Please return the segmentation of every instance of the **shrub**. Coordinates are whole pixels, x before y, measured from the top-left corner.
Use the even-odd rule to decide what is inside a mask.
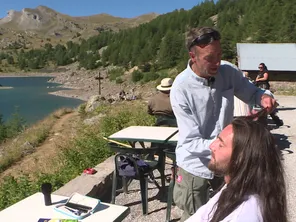
[[[0,137],[2,140],[0,138],[0,142],[6,138],[11,138],[17,135],[25,129],[25,120],[19,115],[18,110],[17,108],[15,112],[16,113],[13,113],[11,117],[5,123],[2,121],[2,117],[1,115],[0,121],[0,125],[2,125],[1,129],[0,130]]]
[[[6,127],[4,123],[2,115],[0,113],[0,143],[6,139],[7,137],[7,132]]]
[[[134,82],[138,82],[143,79],[143,75],[144,76],[142,72],[138,70],[135,70],[132,74],[132,81]]]
[[[117,77],[116,80],[116,84],[120,84],[124,82],[123,81],[121,77]]]
[[[145,73],[143,78],[143,82],[145,83],[151,81],[153,81],[159,78],[160,75],[156,73]]]
[[[118,113],[118,111],[114,113],[109,113],[106,117],[101,120],[100,125],[101,131],[103,134],[103,136],[108,136],[126,127],[133,125],[153,125],[154,123],[154,119],[152,116],[148,115],[146,109],[146,105],[145,103],[141,103],[133,102],[129,101],[128,104],[124,104],[120,111]]]
[[[78,113],[83,114],[81,115],[85,115],[86,114],[85,110],[86,106],[86,103],[81,104],[78,108]]]
[[[145,63],[145,64],[141,66],[141,70],[144,72],[150,72],[151,68],[152,67],[150,63]]]
[[[124,74],[124,69],[122,68],[117,68],[110,70],[108,73],[109,80],[113,81],[116,80],[116,79]]]
[[[7,207],[13,203],[17,202],[30,195],[38,191],[39,191],[37,187],[32,184],[28,176],[27,175],[23,175],[23,176],[17,179],[11,176],[9,176],[5,177],[1,184],[0,189],[0,209],[3,209]]]

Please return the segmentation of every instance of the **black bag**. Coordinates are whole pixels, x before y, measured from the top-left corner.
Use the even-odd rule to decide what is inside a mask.
[[[125,155],[126,156],[120,156],[120,160],[118,162],[118,172],[120,176],[131,177],[135,177],[136,175],[136,170],[134,164],[136,163],[138,168],[140,172],[138,173],[144,173],[144,174],[149,172],[150,168],[148,164],[145,161],[134,155],[130,157]]]

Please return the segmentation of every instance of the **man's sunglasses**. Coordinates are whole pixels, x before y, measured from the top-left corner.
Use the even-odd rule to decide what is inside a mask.
[[[218,33],[220,32],[214,31],[213,32],[207,33],[200,36],[195,39],[191,44],[189,48],[190,49],[195,45],[197,45],[203,47],[204,47],[209,44],[213,41],[216,40],[220,40],[221,38],[220,34]]]
[[[263,69],[263,67],[258,67],[259,69]]]

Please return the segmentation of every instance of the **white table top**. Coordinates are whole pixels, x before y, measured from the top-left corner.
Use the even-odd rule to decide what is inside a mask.
[[[40,218],[63,219],[74,219],[54,210],[55,205],[66,202],[68,197],[61,196],[52,194],[51,197],[53,205],[49,206],[45,206],[44,201],[44,197],[42,193],[38,192],[38,193],[28,197],[17,203],[5,209],[0,212],[0,221],[11,222],[15,222],[19,221],[24,222],[37,222]],[[106,222],[121,221],[129,214],[129,207],[116,205],[101,202],[99,207],[97,211],[93,214],[80,221],[85,222],[95,222],[102,221]]]
[[[178,140],[178,135],[179,133],[178,132],[170,138],[167,142],[171,144],[177,144]]]
[[[131,126],[115,133],[108,137],[109,139],[116,140],[138,141],[141,142],[154,142],[163,143],[172,135],[178,131],[178,127],[166,127],[146,126]]]

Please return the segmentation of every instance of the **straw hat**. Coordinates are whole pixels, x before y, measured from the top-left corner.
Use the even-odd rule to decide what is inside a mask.
[[[156,87],[158,90],[163,91],[167,91],[171,90],[171,87],[173,83],[173,80],[170,78],[165,78],[161,80],[161,84]]]

